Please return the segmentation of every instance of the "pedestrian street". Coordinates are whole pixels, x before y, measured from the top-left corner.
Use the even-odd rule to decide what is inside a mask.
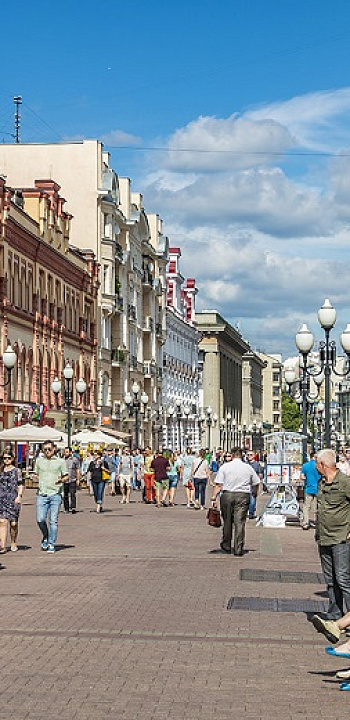
[[[348,666],[347,661],[325,656],[325,640],[306,619],[305,608],[327,601],[313,533],[294,527],[275,529],[257,527],[254,521],[247,521],[246,553],[242,557],[222,556],[209,552],[219,546],[222,531],[206,525],[206,512],[187,509],[182,488],[176,498],[176,507],[159,508],[140,502],[140,493],[132,492],[130,504],[121,505],[118,497],[107,496],[103,514],[98,514],[86,490],[78,491],[77,515],[60,513],[57,552],[50,556],[40,550],[40,534],[35,523],[35,491],[26,490],[21,514],[17,553],[9,552],[1,557],[1,667],[0,716],[14,716],[18,720],[70,719],[95,720],[102,718],[178,720],[232,720],[242,718],[295,720],[299,716],[308,720],[316,718],[344,718],[348,710],[346,693],[340,693],[333,673]],[[259,497],[258,510],[265,498]]]

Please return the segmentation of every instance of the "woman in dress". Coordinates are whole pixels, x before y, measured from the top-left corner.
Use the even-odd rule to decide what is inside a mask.
[[[6,553],[6,545],[8,530],[10,526],[11,551],[16,552],[18,548],[16,543],[18,534],[18,521],[23,491],[23,486],[20,471],[16,468],[15,463],[14,455],[11,449],[7,448],[2,454],[0,460],[0,554]]]
[[[102,507],[106,481],[103,476],[103,471],[107,471],[109,477],[109,471],[107,462],[102,459],[102,451],[96,451],[88,468],[88,476],[91,483],[96,504],[96,512],[102,512]]]

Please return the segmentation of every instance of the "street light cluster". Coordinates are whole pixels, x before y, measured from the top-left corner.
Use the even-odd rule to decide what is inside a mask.
[[[307,418],[308,412],[318,398],[318,391],[313,393],[309,384],[312,378],[318,389],[324,381],[325,387],[325,399],[324,412],[325,428],[324,439],[326,447],[331,447],[331,437],[330,386],[332,373],[340,377],[346,377],[350,371],[350,323],[340,335],[340,341],[347,358],[346,368],[341,372],[336,367],[337,357],[336,342],[330,339],[330,332],[336,323],[337,313],[328,298],[318,312],[318,320],[325,334],[325,340],[319,343],[319,363],[312,365],[309,355],[314,345],[314,336],[305,323],[296,335],[296,345],[301,357],[301,364],[299,360],[299,376],[297,376],[293,367],[286,367],[285,372],[285,380],[290,393],[302,407],[303,461],[307,460]],[[323,411],[318,403],[317,409],[322,415]]]

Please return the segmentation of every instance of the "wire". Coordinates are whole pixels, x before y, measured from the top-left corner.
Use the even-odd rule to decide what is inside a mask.
[[[268,155],[280,157],[286,156],[291,157],[297,157],[301,156],[310,157],[321,157],[344,158],[350,157],[350,153],[335,153],[324,151],[280,151],[258,150],[254,151],[226,150],[215,150],[200,148],[182,148],[160,147],[145,147],[123,146],[118,146],[106,144],[109,149],[125,150],[132,151],[150,151],[161,152],[184,153],[220,154],[231,154],[239,156],[264,156]]]
[[[44,120],[31,108],[24,102],[23,101],[23,106],[25,106],[38,120],[57,136],[61,140],[63,140],[63,137],[48,123]]]

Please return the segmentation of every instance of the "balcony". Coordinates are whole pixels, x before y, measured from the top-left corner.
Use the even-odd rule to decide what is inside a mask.
[[[156,367],[154,361],[144,361],[143,368],[143,370],[145,378],[151,378],[156,376]]]
[[[119,295],[116,295],[115,300],[115,307],[117,311],[122,312],[124,303],[123,302],[123,297]]]
[[[128,310],[128,314],[129,320],[134,321],[136,322],[137,318],[136,308],[134,305],[130,304],[129,303]]]
[[[153,288],[154,284],[154,280],[152,275],[149,271],[145,270],[143,272],[142,279],[144,287],[149,289]]]
[[[113,348],[111,353],[112,367],[119,367],[125,364],[126,360],[126,351],[121,348]]]
[[[152,317],[148,316],[145,317],[145,318],[143,330],[148,332],[152,332],[154,329],[154,321]]]
[[[119,261],[119,262],[123,263],[124,261],[124,253],[123,248],[120,243],[116,243],[116,247],[115,256]]]

